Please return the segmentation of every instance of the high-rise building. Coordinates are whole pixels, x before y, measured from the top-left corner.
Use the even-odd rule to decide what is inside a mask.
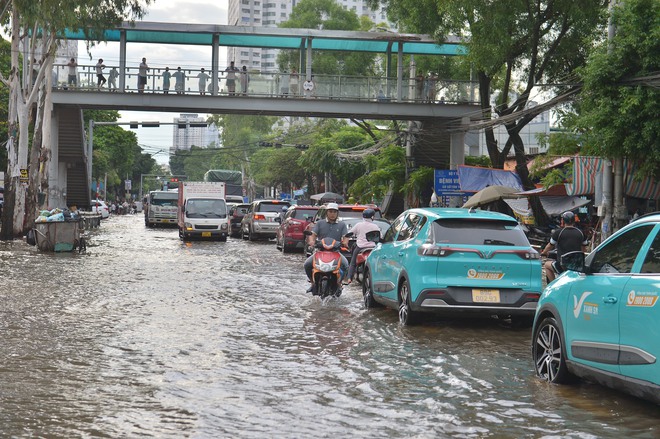
[[[201,147],[207,147],[213,144],[217,146],[218,140],[218,129],[214,126],[208,126],[205,118],[201,117],[197,114],[191,113],[182,113],[178,118],[174,118],[173,133],[173,141],[170,153],[173,154],[180,150],[189,151],[192,146]]]
[[[229,0],[228,17],[228,24],[237,26],[276,27],[281,23],[288,20],[293,9],[301,0]],[[239,69],[244,65],[251,71],[274,72],[278,70],[277,61],[278,49],[227,47],[227,63],[233,60]],[[368,16],[376,25],[387,21],[385,10],[381,7],[372,11],[364,0],[335,0],[346,9],[351,9],[359,16]]]

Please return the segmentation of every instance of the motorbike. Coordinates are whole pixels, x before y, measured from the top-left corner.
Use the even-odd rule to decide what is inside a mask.
[[[339,297],[342,293],[342,279],[344,275],[341,269],[341,242],[327,237],[317,241],[315,246],[316,250],[313,254],[312,287],[312,294],[318,296],[322,299],[329,297]]]
[[[361,284],[363,276],[366,261],[373,248],[373,247],[369,248],[362,248],[356,256],[355,271],[355,280]],[[365,234],[367,241],[377,243],[380,241],[380,230],[375,230]],[[350,232],[346,235],[349,239],[349,246],[351,256],[357,243],[352,232]]]

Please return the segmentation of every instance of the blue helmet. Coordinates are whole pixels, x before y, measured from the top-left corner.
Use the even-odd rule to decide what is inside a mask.
[[[285,212],[288,211],[288,206],[284,205],[283,205],[281,210],[283,211],[281,212]]]
[[[365,209],[362,214],[363,218],[366,218],[373,219],[375,215],[375,210],[370,208],[366,209]]]

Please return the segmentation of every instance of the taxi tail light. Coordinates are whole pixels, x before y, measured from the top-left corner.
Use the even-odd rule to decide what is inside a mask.
[[[265,215],[261,214],[255,214],[253,218],[255,220],[264,220],[266,219]]]
[[[540,293],[536,292],[532,292],[534,293],[525,293],[524,296],[525,299],[529,299],[538,301],[540,298]]]
[[[538,252],[537,252],[533,249],[530,249],[526,250],[516,250],[509,252],[516,255],[522,259],[525,260],[536,260],[540,259],[540,256]],[[499,253],[503,253],[501,250]]]
[[[428,297],[441,296],[445,296],[447,293],[447,291],[445,290],[431,290],[426,293],[427,298]]]
[[[461,248],[455,248],[451,247],[439,246],[433,244],[425,243],[418,248],[417,253],[420,256],[426,256],[445,257],[457,252],[463,252],[474,253],[481,254],[477,249]]]

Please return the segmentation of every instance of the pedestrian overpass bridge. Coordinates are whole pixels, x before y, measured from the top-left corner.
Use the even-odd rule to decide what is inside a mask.
[[[94,65],[78,66],[78,78],[74,87],[59,79],[67,77],[66,65],[54,65],[52,79],[52,141],[49,174],[49,205],[89,206],[92,177],[91,142],[86,141],[82,118],[82,109],[97,109],[184,113],[230,114],[415,121],[437,134],[425,144],[423,133],[407,155],[416,159],[416,164],[444,168],[463,161],[463,126],[479,115],[479,107],[474,101],[476,84],[464,81],[449,81],[438,78],[414,79],[403,77],[402,54],[457,55],[456,43],[451,51],[422,36],[387,34],[387,38],[375,33],[285,29],[249,30],[234,26],[177,25],[157,23],[136,23],[143,28],[139,38],[130,36],[135,27],[127,25],[111,34],[120,42],[119,83],[111,92],[107,87],[97,88]],[[165,33],[181,44],[200,44],[200,40],[181,42],[191,34],[211,35],[209,41],[213,48],[209,86],[199,91],[195,69],[184,69],[187,79],[186,85],[180,93],[163,89],[161,76],[166,66],[151,66],[144,91],[137,90],[137,67],[126,66],[125,47],[132,39],[143,42],[163,42]],[[287,36],[294,39],[301,53],[301,73],[297,84],[291,84],[291,72],[250,72],[250,84],[245,91],[237,84],[235,91],[227,86],[228,73],[219,67],[217,60],[221,32],[234,32],[231,42],[236,45],[262,44],[265,48],[268,41],[279,41],[282,47],[291,48],[280,42]],[[311,75],[312,48],[319,51],[320,41],[329,36],[341,41],[350,51],[372,46],[368,43],[384,43],[388,64],[387,72],[391,74],[389,56],[395,47],[399,61],[396,75],[381,77],[353,77],[345,75]],[[351,46],[345,42],[353,37],[358,44]],[[196,26],[203,30],[196,34],[190,28]],[[255,33],[263,39],[254,40]]]

